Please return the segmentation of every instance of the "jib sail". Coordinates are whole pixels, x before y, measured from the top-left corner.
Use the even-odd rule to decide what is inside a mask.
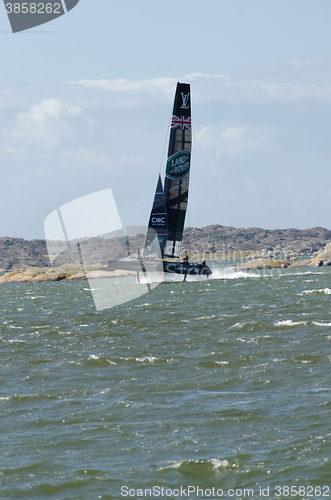
[[[159,176],[153,204],[150,216],[144,250],[144,256],[152,258],[161,258],[160,251],[161,249],[161,254],[163,254],[166,244],[168,236],[168,229],[166,209],[165,205],[163,188],[160,174]]]

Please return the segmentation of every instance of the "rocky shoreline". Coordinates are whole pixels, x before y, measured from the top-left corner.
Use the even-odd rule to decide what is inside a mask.
[[[213,258],[223,258],[227,255],[240,254],[244,256],[249,253],[262,256],[264,252],[269,258],[282,259],[285,252],[286,257],[309,255],[320,252],[331,239],[331,231],[321,227],[302,230],[292,228],[268,230],[260,228],[238,228],[216,224],[200,228],[189,227],[184,229],[183,240],[183,249],[192,255],[213,254]],[[25,240],[21,238],[0,237],[0,272],[6,272],[37,267],[50,267],[50,263],[45,240],[38,239],[34,240]],[[110,240],[93,239],[93,245],[89,241],[85,242],[84,247],[88,256],[90,265],[107,265],[109,260],[118,260],[126,247],[126,239],[122,237]],[[140,237],[128,238],[133,251],[143,244],[144,236],[140,234]],[[65,262],[59,262],[52,265],[58,267]]]
[[[248,261],[237,266],[237,270],[248,270],[267,269],[276,268],[299,267],[317,267],[320,265],[325,265],[326,262],[331,261],[331,243],[328,243],[323,250],[317,253],[317,255],[313,257],[308,259],[298,260],[293,260],[295,261],[285,259],[279,260],[263,258],[252,259]]]
[[[81,269],[63,266],[58,268],[47,267],[23,269],[10,272],[0,276],[0,283],[13,283],[34,282],[79,280],[90,279],[112,278],[136,275],[135,272],[121,270],[111,271],[107,271],[106,266],[104,270],[99,268],[82,271]],[[315,257],[298,261],[294,260],[263,258],[254,258],[242,263],[235,268],[238,270],[252,270],[295,267],[316,267],[325,263],[331,260],[331,243],[329,243]]]
[[[319,261],[326,261],[331,260],[331,243],[327,243],[331,238],[331,231],[320,227],[303,230],[291,229],[277,230],[266,230],[259,228],[239,228],[217,225],[212,225],[201,228],[185,228],[183,238],[183,249],[187,251],[190,256],[191,260],[248,260],[239,265],[236,269],[243,270],[281,268],[290,267],[317,266]],[[101,267],[106,268],[109,261],[124,258],[128,245],[128,240],[122,237],[112,239],[92,238],[80,243],[90,266],[88,273],[84,272],[74,256],[74,245],[67,251],[59,255],[51,268],[45,240],[34,240],[28,241],[21,238],[2,237],[0,241],[0,272],[7,273],[0,277],[0,283],[55,281],[107,277],[127,276],[127,271],[104,272]],[[141,234],[134,238],[128,238],[132,249],[143,246],[145,236]],[[304,255],[310,258],[303,259]]]
[[[101,270],[101,269],[83,272],[78,269],[73,269],[69,270],[64,268],[32,268],[25,270],[21,270],[7,273],[0,277],[0,283],[13,283],[36,282],[52,282],[62,281],[94,279],[109,278],[113,278],[133,275],[137,274],[129,271],[122,270],[112,271]]]

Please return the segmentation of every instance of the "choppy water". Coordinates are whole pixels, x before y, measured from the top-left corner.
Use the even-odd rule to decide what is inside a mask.
[[[285,487],[298,489],[297,498],[331,498],[331,450],[331,313],[331,268],[283,269],[278,279],[267,273],[232,273],[227,280],[217,279],[201,282],[163,283],[150,293],[131,302],[109,310],[96,311],[86,282],[0,284],[1,309],[0,332],[1,361],[0,384],[0,426],[1,432],[0,463],[0,498],[66,499],[175,498],[220,498],[222,488],[223,496],[238,498],[294,498]],[[188,486],[201,488],[198,496]],[[222,269],[213,276],[224,276]]]

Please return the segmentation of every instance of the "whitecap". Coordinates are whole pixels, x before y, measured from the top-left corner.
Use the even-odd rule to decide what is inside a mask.
[[[204,316],[196,318],[194,319],[198,320],[202,320],[215,318],[216,317],[214,314],[210,316]]]
[[[216,459],[212,459],[210,460],[213,465],[213,468],[225,467],[229,465],[229,463],[226,459],[222,460]]]
[[[228,280],[244,278],[244,279],[251,278],[261,278],[260,274],[249,271],[238,271],[234,268],[232,267],[228,267],[230,268],[219,269],[215,269],[214,268],[213,273],[210,277],[210,279],[215,280],[219,280],[221,279]]]
[[[278,326],[294,326],[301,325],[305,325],[308,323],[305,321],[299,321],[285,320],[281,320],[283,321],[278,321],[273,325]]]
[[[216,470],[220,468],[221,467],[227,467],[230,463],[225,459],[222,460],[213,458],[212,459],[196,460],[181,460],[173,462],[167,462],[167,465],[158,469],[159,470],[163,470],[171,468],[179,469],[182,465],[188,465],[192,464],[197,465],[201,464],[202,465],[210,463],[212,465],[212,469]]]
[[[325,289],[320,289],[306,290],[299,294],[299,295],[315,293],[320,293],[331,294],[331,289],[327,288],[323,288]]]
[[[241,328],[247,323],[242,323],[238,322],[236,323],[229,328]]]
[[[142,356],[144,357],[135,358],[136,361],[142,362],[147,360],[148,361],[153,363],[153,362],[159,358],[152,356]]]

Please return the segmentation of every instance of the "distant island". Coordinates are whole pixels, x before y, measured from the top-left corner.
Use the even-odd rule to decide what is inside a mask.
[[[209,254],[214,259],[232,259],[251,256],[262,257],[266,256],[277,259],[316,254],[324,249],[327,243],[331,241],[331,231],[321,227],[302,230],[292,228],[288,229],[276,229],[272,230],[257,228],[240,228],[218,225],[212,225],[201,228],[188,227],[184,231],[182,249],[188,252],[193,258],[202,254]],[[20,238],[0,237],[0,272],[6,272],[34,268],[50,267],[50,262],[47,252],[46,242],[42,239],[26,240]],[[93,247],[95,254],[95,264],[106,265],[110,260],[119,258],[126,243],[125,238],[117,238],[105,244],[100,238],[100,244],[95,253],[95,243]],[[143,245],[144,237],[140,236],[130,240],[132,248]],[[60,260],[57,265],[62,265]],[[88,239],[86,245],[90,244]]]

